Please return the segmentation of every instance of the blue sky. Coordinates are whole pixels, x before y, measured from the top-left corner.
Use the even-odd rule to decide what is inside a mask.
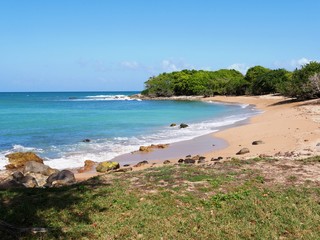
[[[291,70],[311,60],[319,60],[320,47],[319,14],[320,0],[241,0],[163,0],[159,1],[145,0],[60,0],[49,1],[37,0],[2,0],[0,4],[0,91],[81,91],[142,90],[144,82],[151,76],[164,72],[169,72],[187,68],[215,70],[223,68],[234,68],[244,72],[251,66],[260,65],[272,68],[286,68]]]

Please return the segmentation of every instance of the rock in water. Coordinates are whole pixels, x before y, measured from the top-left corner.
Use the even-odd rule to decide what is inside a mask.
[[[170,127],[175,127],[176,125],[176,123],[172,123],[171,125],[170,123]]]
[[[264,144],[264,142],[260,140],[256,140],[258,141],[254,141],[253,140],[252,145],[257,145]]]
[[[120,166],[118,162],[107,161],[99,163],[97,167],[96,166],[96,171],[98,172],[102,172],[102,173],[106,172],[120,168]]]
[[[81,141],[87,143],[91,142],[91,140],[89,139],[85,139]]]
[[[250,152],[251,151],[247,148],[243,148],[238,152],[235,154],[240,155],[245,154]]]
[[[181,123],[180,126],[180,128],[187,128],[189,126],[187,124],[183,123]]]
[[[57,169],[53,169],[48,166],[43,164],[43,163],[36,162],[34,161],[30,161],[25,164],[23,172],[26,173],[39,173],[44,175],[49,176],[54,173],[59,171]]]
[[[32,152],[18,152],[16,153],[12,153],[5,156],[6,157],[8,158],[10,164],[6,165],[5,167],[8,169],[15,169],[17,168],[24,167],[27,162],[34,161],[39,163],[43,163],[43,159],[42,159]]]

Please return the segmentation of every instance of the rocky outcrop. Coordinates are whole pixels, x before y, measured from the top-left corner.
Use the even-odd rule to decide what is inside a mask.
[[[171,125],[170,123],[170,127],[175,127],[176,125],[176,123],[172,123]]]
[[[247,148],[243,148],[235,154],[240,155],[241,155],[249,153],[251,151]]]
[[[58,170],[57,169],[53,169],[46,165],[45,164],[33,161],[30,161],[25,164],[23,171],[24,174],[29,173],[38,173],[43,175],[48,176],[54,173],[58,172]]]
[[[164,164],[167,165],[165,164],[170,164],[171,163],[170,160],[166,160],[162,163]]]
[[[183,123],[181,123],[180,126],[180,128],[187,128],[189,126],[187,124]]]
[[[99,172],[103,173],[106,172],[117,169],[121,168],[120,167],[120,166],[118,162],[106,161],[104,162],[100,162],[96,168],[96,171]]]
[[[88,143],[92,141],[89,139],[84,139],[83,138],[82,142]]]
[[[16,153],[12,153],[5,156],[6,157],[8,158],[9,162],[9,164],[4,167],[9,170],[21,168],[25,166],[27,162],[34,161],[34,162],[43,163],[43,159],[42,159],[34,153],[32,152],[18,152]]]
[[[85,160],[84,165],[85,166],[79,169],[78,170],[79,173],[82,173],[91,171],[95,168],[94,167],[97,163],[91,160]]]

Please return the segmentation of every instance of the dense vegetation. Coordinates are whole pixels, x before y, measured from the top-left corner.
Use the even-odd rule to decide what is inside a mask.
[[[288,165],[280,164],[276,167],[275,160],[269,159],[233,160],[211,166],[189,165],[154,167],[143,171],[120,174],[109,174],[97,177],[73,186],[53,189],[14,189],[0,191],[0,218],[13,225],[20,227],[43,227],[47,229],[47,233],[39,233],[32,235],[19,236],[18,231],[8,232],[0,228],[0,239],[179,239],[316,239],[320,239],[319,223],[320,219],[320,196],[319,183],[308,180],[298,170],[294,171],[291,169],[299,169],[304,166],[319,166],[320,156],[300,161],[290,161]],[[280,172],[270,176],[269,169],[276,169]]]
[[[187,95],[202,95],[206,96],[223,95],[257,95],[275,93],[280,93],[285,96],[294,97],[300,99],[306,99],[320,97],[320,63],[316,62],[310,62],[310,63],[292,72],[282,69],[273,70],[260,66],[256,66],[249,69],[245,75],[235,70],[230,70],[224,69],[216,71],[192,70],[184,70],[177,72],[167,73],[163,73],[157,76],[151,78],[145,82],[146,89],[141,93],[151,97],[165,97]]]

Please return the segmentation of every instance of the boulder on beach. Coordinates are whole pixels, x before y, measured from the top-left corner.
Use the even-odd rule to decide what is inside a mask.
[[[105,162],[100,162],[96,168],[96,171],[99,172],[103,173],[106,172],[120,168],[120,164],[118,162],[108,161],[103,161]]]
[[[142,161],[138,163],[135,165],[133,166],[135,167],[139,167],[143,166],[147,164],[149,164],[149,162],[145,160],[143,161]]]
[[[163,149],[168,147],[170,145],[168,144],[159,144],[155,145],[153,144],[149,146],[140,146],[139,151],[140,152],[146,152],[144,153],[150,152],[156,149]]]
[[[180,128],[187,128],[189,126],[187,124],[183,123],[181,123],[180,126]]]
[[[250,152],[251,151],[247,148],[243,148],[235,154],[240,155],[245,154]]]
[[[257,141],[253,141],[252,144],[253,145],[257,145],[264,144],[264,142],[260,140],[255,140]]]
[[[112,171],[118,173],[123,173],[127,172],[132,171],[132,168],[131,167],[128,167],[124,168],[120,168]]]
[[[42,163],[33,161],[30,161],[26,163],[23,170],[24,174],[29,173],[37,173],[48,176],[58,171],[57,169],[53,169],[46,165]]]
[[[196,160],[188,158],[184,160],[184,163],[187,164],[195,164]]]
[[[21,172],[19,171],[15,171],[17,172],[14,172],[6,179],[0,183],[0,189],[20,188],[32,188],[37,187],[39,186],[36,180],[33,176],[29,175],[25,175]]]
[[[172,123],[171,125],[170,123],[170,127],[175,127],[176,125],[176,123]]]
[[[19,152],[15,153],[8,154],[4,157],[7,157],[9,161],[10,164],[6,165],[5,167],[10,170],[24,167],[26,163],[32,161],[40,163],[43,163],[43,159],[42,159],[34,153],[32,152]]]
[[[53,187],[70,185],[75,183],[76,181],[74,174],[71,171],[67,170],[63,170],[52,174],[48,177],[45,185],[43,186],[48,187]]]
[[[97,163],[91,160],[85,160],[84,165],[85,166],[79,169],[78,170],[79,173],[89,172],[89,171],[93,170],[93,168],[95,165]]]

